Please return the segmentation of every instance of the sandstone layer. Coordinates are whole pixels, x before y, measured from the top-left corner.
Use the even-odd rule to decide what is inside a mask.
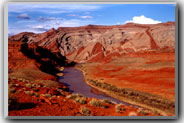
[[[128,23],[124,25],[106,26],[94,25],[90,25],[78,27],[61,27],[57,29],[52,29],[46,32],[38,34],[31,33],[25,32],[9,37],[9,41],[19,41],[26,42],[30,44],[35,44],[50,50],[52,52],[58,52],[62,55],[69,59],[78,63],[82,63],[88,61],[97,61],[102,59],[107,56],[115,54],[119,54],[119,55],[128,53],[133,52],[145,51],[150,50],[157,50],[166,49],[173,50],[175,47],[175,22],[166,22],[168,23],[152,24],[140,24]]]

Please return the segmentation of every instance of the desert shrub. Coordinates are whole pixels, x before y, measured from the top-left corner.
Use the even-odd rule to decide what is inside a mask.
[[[118,113],[122,113],[120,112],[124,111],[126,110],[122,108],[123,104],[118,104],[115,106],[115,111]]]
[[[81,107],[80,113],[83,115],[88,116],[92,115],[91,114],[91,110],[85,107]]]
[[[58,89],[54,91],[57,92],[63,93],[62,92],[64,91],[62,89]]]
[[[138,112],[138,113],[144,115],[148,115],[148,111],[146,110],[141,110],[139,111]]]
[[[102,101],[101,103],[100,101],[96,99],[92,99],[90,102],[91,106],[101,107],[105,107],[102,105]]]
[[[151,112],[156,115],[160,116],[161,115],[158,111],[154,110],[151,111]]]
[[[46,97],[51,97],[53,95],[49,94],[41,94],[41,96]]]
[[[61,93],[60,91],[60,95],[65,96],[62,91]]]
[[[56,97],[56,95],[51,96],[54,97]]]
[[[105,103],[110,104],[114,104],[111,100],[107,99],[103,99],[102,102]]]
[[[36,94],[32,91],[25,91],[26,94],[30,96],[34,96]]]
[[[22,82],[26,82],[26,79],[22,78]]]
[[[87,79],[91,84],[96,85],[97,83],[97,81],[89,79]]]
[[[14,80],[18,79],[17,78],[13,76],[11,78]]]
[[[28,83],[31,81],[26,79],[25,82]]]
[[[86,98],[82,95],[77,93],[76,94],[72,94],[67,96],[66,98],[72,99],[76,102],[83,104],[87,103],[86,102]]]
[[[19,87],[21,85],[19,84],[14,84],[15,87]]]
[[[22,82],[23,79],[22,78],[18,78],[18,81]]]
[[[35,87],[41,87],[41,85],[37,84],[35,84]]]
[[[83,95],[76,93],[72,93],[74,94],[69,95],[68,94],[66,98],[74,99],[78,97],[83,97]]]
[[[14,88],[8,88],[8,93],[15,93],[16,91],[16,89]]]
[[[101,88],[105,89],[106,88],[105,84],[102,84]]]
[[[39,97],[41,96],[37,93],[35,93],[33,94],[37,97]]]
[[[29,82],[28,84],[26,84],[27,89],[28,88],[32,88],[32,86]]]
[[[10,76],[13,76],[17,78],[18,79],[19,78],[21,80],[23,78],[30,81],[33,80],[38,79],[43,76],[45,76],[49,75],[41,71],[33,69],[19,69],[10,74]]]
[[[20,90],[25,91],[26,91],[26,88],[23,88]]]
[[[56,87],[60,86],[60,84],[52,80],[35,80],[35,83],[40,86],[43,85],[44,87],[53,88],[58,88]]]
[[[15,92],[15,94],[19,94],[20,92],[20,90],[19,90]]]
[[[47,86],[45,85],[42,87],[47,88]]]
[[[81,104],[86,104],[86,98],[84,97],[78,97],[74,99],[76,103],[77,102]]]

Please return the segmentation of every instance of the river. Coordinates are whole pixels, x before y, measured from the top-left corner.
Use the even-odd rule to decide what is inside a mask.
[[[98,93],[98,94],[93,93],[91,87],[86,84],[85,81],[84,77],[82,72],[73,67],[66,67],[63,72],[64,74],[65,75],[59,78],[59,82],[63,83],[67,86],[69,87],[70,91],[75,93],[79,93],[85,96],[85,97],[89,97],[101,99],[108,99],[113,101],[117,103],[121,103],[127,105],[131,105],[127,103],[126,103],[114,98],[108,96],[102,93]]]

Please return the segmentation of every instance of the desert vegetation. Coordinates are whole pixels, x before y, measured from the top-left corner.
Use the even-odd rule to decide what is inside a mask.
[[[104,106],[101,101],[100,101],[96,99],[92,99],[90,102],[91,106],[101,107],[105,107]]]
[[[77,93],[73,93],[73,94],[67,96],[67,98],[72,99],[76,102],[80,103],[81,104],[86,104],[86,98],[82,95]]]
[[[167,111],[174,111],[175,106],[174,102],[170,101],[169,100],[162,97],[160,97],[153,95],[141,92],[135,91],[131,89],[121,88],[117,88],[116,86],[106,83],[101,83],[96,80],[88,80],[89,83],[94,86],[111,92],[117,95],[117,96],[124,97],[124,98],[132,100],[141,104],[141,105],[143,104],[153,107],[161,109]]]
[[[9,111],[9,115],[12,116],[20,115],[23,111],[25,116],[26,115],[36,115],[36,116],[43,115],[56,116],[58,112],[60,115],[63,114],[63,110],[67,110],[67,114],[66,112],[65,115],[75,115],[73,114],[80,116],[95,116],[104,115],[117,116],[121,116],[128,115],[125,113],[129,113],[129,109],[133,110],[138,113],[139,109],[140,108],[131,107],[121,104],[117,104],[110,100],[106,99],[98,100],[100,99],[90,98],[85,97],[81,94],[77,93],[73,93],[67,92],[64,85],[59,87],[60,88],[48,87],[41,84],[35,84],[34,81],[18,81],[21,79],[17,79],[13,77],[12,77],[10,78],[9,79],[9,98],[8,103]],[[155,115],[150,110],[149,115]],[[139,113],[140,116],[144,115],[143,113]],[[111,110],[112,110],[111,113],[106,111]],[[121,112],[117,112],[118,109]],[[34,113],[30,114],[30,111]],[[125,108],[126,110],[128,112],[125,112]],[[48,111],[49,109],[49,115],[48,113],[47,115]],[[57,107],[57,111],[55,110]]]
[[[135,24],[131,23],[120,26],[100,26],[90,25],[82,27],[52,29],[46,32],[38,34],[30,33],[22,33],[9,37],[8,64],[8,90],[9,98],[8,102],[9,112],[9,116],[159,116],[163,115],[170,116],[174,116],[175,110],[175,54],[174,50],[175,46],[174,33],[175,22],[169,22],[153,25],[149,25]],[[81,94],[72,92],[66,82],[58,82],[57,79],[69,74],[63,72],[64,68],[67,67],[73,66],[77,63],[84,63],[74,66],[82,71],[87,84],[91,87],[107,95],[131,104],[119,104],[107,99],[99,99],[86,97]],[[86,39],[85,35],[87,35],[91,37]]]
[[[90,109],[85,107],[81,107],[81,110],[80,111],[82,115],[86,116],[90,116],[91,114],[91,110]]]
[[[118,104],[115,106],[115,110],[117,113],[121,113],[121,112],[125,111],[125,109],[121,107],[124,105],[120,104]]]

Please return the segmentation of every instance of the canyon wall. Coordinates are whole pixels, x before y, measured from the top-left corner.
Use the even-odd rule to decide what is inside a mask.
[[[119,55],[134,52],[158,50],[175,50],[175,22],[166,22],[168,23],[152,24],[140,24],[128,23],[124,25],[107,26],[91,25],[84,26],[78,27],[61,27],[57,29],[52,29],[46,32],[38,34],[31,33],[25,32],[9,37],[9,41],[17,41],[26,42],[30,44],[34,44],[40,46],[49,50],[52,52],[59,52],[61,55],[66,56],[67,59],[80,63],[88,61],[97,61],[114,54],[118,54]]]

